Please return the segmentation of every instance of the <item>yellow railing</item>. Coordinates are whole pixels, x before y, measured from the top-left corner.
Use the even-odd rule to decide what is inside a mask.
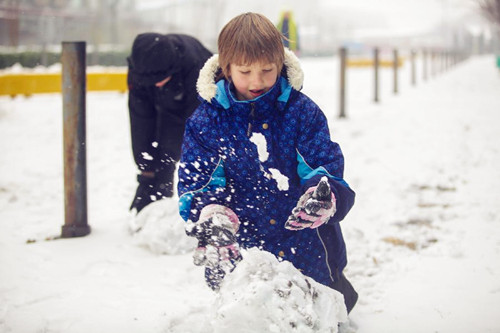
[[[370,67],[374,66],[374,59],[366,58],[354,58],[350,59],[347,59],[347,66],[350,67]],[[384,67],[393,67],[394,60],[379,60],[379,66]],[[397,61],[398,68],[402,66],[404,62],[404,58],[398,58],[398,63]]]
[[[9,95],[13,97],[17,95],[22,95],[29,96],[33,94],[44,93],[52,93],[61,92],[61,73],[17,73],[15,74],[0,74],[0,95]],[[108,73],[87,73],[87,91],[114,91],[127,92],[127,87],[126,72],[110,72]]]
[[[8,95],[13,97],[17,95],[22,95],[29,96],[33,94],[44,93],[54,93],[61,92],[61,73],[16,73],[14,74],[0,74],[0,95]],[[87,91],[112,91],[127,92],[126,71],[122,72],[87,73]],[[363,58],[355,59],[347,59],[347,66],[352,67],[364,67],[373,66],[373,59]],[[380,67],[393,67],[393,61],[391,60],[379,60]],[[398,62],[399,67],[403,65],[403,59],[399,57]]]

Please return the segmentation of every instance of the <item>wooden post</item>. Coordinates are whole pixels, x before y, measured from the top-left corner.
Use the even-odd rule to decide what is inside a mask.
[[[90,233],[90,228],[87,222],[87,198],[86,175],[86,63],[86,42],[63,42],[61,58],[62,68],[63,122],[64,172],[65,210],[65,223],[62,227],[61,237],[65,238],[86,236]]]
[[[339,99],[340,103],[339,118],[345,118],[346,116],[345,108],[346,98],[346,65],[347,51],[345,47],[340,48],[340,88],[339,90],[340,94]]]
[[[377,103],[379,102],[379,49],[375,47],[374,52],[374,102]]]

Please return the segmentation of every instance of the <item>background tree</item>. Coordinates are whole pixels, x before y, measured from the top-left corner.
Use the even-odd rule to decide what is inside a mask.
[[[479,7],[482,15],[492,23],[500,27],[500,0],[479,0]]]

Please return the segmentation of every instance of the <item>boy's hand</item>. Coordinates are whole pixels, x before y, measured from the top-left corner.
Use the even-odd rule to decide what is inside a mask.
[[[236,236],[239,226],[239,220],[235,213],[230,209],[220,205],[213,204],[204,207],[200,214],[199,222],[191,224],[186,230],[188,235],[198,238],[198,244],[193,257],[195,265],[201,266],[203,265],[212,269],[216,269],[220,268],[226,272],[231,271],[241,259],[241,255],[239,249]]]
[[[326,177],[322,177],[317,186],[309,188],[299,199],[297,205],[293,210],[286,223],[284,228],[291,230],[301,230],[305,228],[316,228],[327,222],[336,212],[336,200],[331,190],[330,186]]]

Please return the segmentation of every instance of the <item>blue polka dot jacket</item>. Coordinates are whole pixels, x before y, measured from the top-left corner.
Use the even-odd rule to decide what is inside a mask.
[[[326,117],[317,105],[301,91],[303,76],[298,59],[292,52],[286,49],[284,68],[275,85],[265,94],[253,100],[237,101],[231,83],[223,79],[216,82],[215,78],[219,70],[217,54],[210,58],[200,72],[197,87],[202,103],[187,121],[180,165],[178,188],[180,213],[184,220],[196,223],[202,208],[210,204],[219,204],[230,208],[239,216],[240,226],[237,236],[239,244],[242,248],[258,247],[292,263],[306,275],[327,286],[333,283],[347,264],[345,245],[339,223],[346,215],[354,203],[355,194],[343,179],[344,158],[339,145],[331,141]],[[300,197],[309,187],[317,185],[322,176],[327,176],[336,199],[336,212],[327,223],[318,228],[291,231],[284,228],[285,223]],[[263,135],[268,156],[262,157],[262,148],[249,139],[257,133]],[[283,185],[284,176],[289,179]]]

